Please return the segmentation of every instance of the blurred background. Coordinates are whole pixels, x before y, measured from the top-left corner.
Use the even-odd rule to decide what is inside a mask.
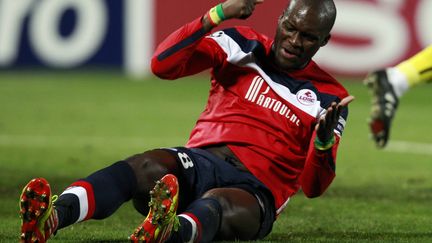
[[[166,82],[153,76],[149,70],[149,61],[156,45],[178,27],[202,15],[220,1],[210,0],[0,0],[0,219],[0,242],[17,242],[19,234],[18,199],[23,186],[32,178],[41,176],[49,180],[54,194],[61,193],[70,183],[114,162],[153,148],[184,145],[200,113],[204,109],[209,88],[208,75],[198,75],[173,82]],[[388,146],[382,150],[377,149],[369,138],[368,120],[370,108],[370,96],[361,81],[368,72],[400,62],[432,43],[432,0],[336,0],[338,16],[330,43],[314,58],[327,71],[335,75],[356,99],[350,106],[350,115],[338,153],[336,178],[326,193],[317,200],[309,200],[300,193],[292,199],[274,227],[273,233],[265,239],[273,242],[431,242],[432,236],[432,165],[431,161],[432,147],[430,100],[432,84],[411,89],[402,99],[393,124]],[[91,221],[62,230],[53,240],[60,242],[122,242],[143,219],[129,203],[104,222]],[[250,25],[272,37],[276,28],[277,19],[289,1],[283,0],[266,0],[247,21],[227,21],[218,28],[240,25]]]
[[[166,36],[181,25],[198,17],[218,2],[213,0],[188,0],[187,2],[170,0],[128,0],[119,1],[111,0],[64,0],[60,1],[52,0],[0,0],[0,70],[31,68],[51,69],[106,68],[123,70],[125,74],[140,78],[149,73],[148,64],[155,46]],[[327,70],[334,74],[346,77],[359,77],[371,70],[395,64],[412,55],[432,42],[432,29],[429,25],[432,21],[432,1],[426,0],[337,0],[338,16],[331,41],[319,54],[315,59]],[[245,21],[230,21],[222,24],[221,28],[233,25],[250,25],[273,38],[277,19],[286,5],[288,1],[267,1],[257,8],[253,16]]]

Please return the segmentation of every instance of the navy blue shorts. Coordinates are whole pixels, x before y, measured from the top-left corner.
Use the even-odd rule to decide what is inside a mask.
[[[237,169],[235,166],[205,150],[196,148],[174,147],[176,148],[165,148],[163,149],[173,154],[177,158],[182,174],[179,178],[180,188],[179,213],[183,210],[193,201],[202,197],[205,193],[211,189],[228,187],[233,188],[239,188],[247,191],[256,197],[261,209],[261,228],[255,238],[259,239],[263,238],[271,232],[272,226],[275,219],[275,214],[274,199],[269,189],[254,176],[250,173]]]

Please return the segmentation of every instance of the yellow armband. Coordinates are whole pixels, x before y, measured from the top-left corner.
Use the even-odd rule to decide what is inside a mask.
[[[222,3],[219,4],[209,10],[208,15],[209,16],[207,16],[213,26],[217,26],[218,25],[224,20],[225,20],[225,16],[222,7]]]

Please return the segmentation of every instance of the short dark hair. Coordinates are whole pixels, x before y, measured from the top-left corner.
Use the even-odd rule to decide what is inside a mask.
[[[337,12],[335,4],[333,0],[292,0],[288,2],[288,4],[283,13],[284,16],[290,13],[294,7],[298,4],[303,4],[304,9],[305,8],[315,8],[319,14],[319,18],[321,19],[321,22],[326,24],[326,28],[328,28],[328,33],[333,28],[336,18]]]

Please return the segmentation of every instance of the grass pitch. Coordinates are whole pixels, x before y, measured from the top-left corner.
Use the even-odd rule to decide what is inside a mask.
[[[114,162],[151,148],[183,145],[205,104],[209,85],[207,76],[172,81],[163,81],[152,78],[138,82],[128,80],[119,74],[98,72],[74,73],[7,72],[0,75],[0,242],[17,242],[19,234],[18,199],[22,187],[33,177],[46,177],[50,182],[54,193],[60,193],[70,183]],[[432,85],[412,89],[403,99],[395,120],[389,145],[386,150],[377,150],[368,136],[367,118],[369,113],[369,96],[366,89],[358,82],[346,81],[345,86],[357,98],[350,106],[350,114],[337,161],[337,177],[325,195],[316,199],[306,199],[301,192],[292,198],[286,209],[275,224],[273,231],[263,242],[432,242],[432,135],[430,125],[432,118],[430,100]],[[144,217],[139,215],[128,202],[110,218],[100,221],[93,220],[75,225],[60,231],[51,241],[56,242],[123,242]]]

